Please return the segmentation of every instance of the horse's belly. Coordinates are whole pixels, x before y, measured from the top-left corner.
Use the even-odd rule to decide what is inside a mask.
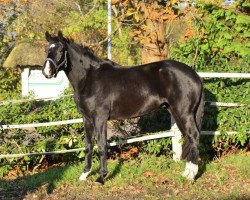
[[[138,96],[136,97],[132,95],[132,96],[115,100],[112,104],[110,112],[110,119],[123,119],[136,117],[144,115],[153,111],[154,110],[158,109],[162,103],[161,99],[155,96],[140,97]]]

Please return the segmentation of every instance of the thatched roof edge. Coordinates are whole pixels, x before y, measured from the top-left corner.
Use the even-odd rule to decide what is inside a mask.
[[[23,41],[18,43],[14,46],[14,47],[5,61],[3,65],[3,67],[7,68],[20,67],[40,67],[43,65],[45,58],[46,55],[44,49],[46,44],[42,41],[34,41],[36,42],[28,41]]]

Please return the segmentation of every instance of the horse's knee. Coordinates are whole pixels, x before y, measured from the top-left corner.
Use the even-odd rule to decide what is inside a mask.
[[[98,148],[98,153],[100,157],[103,156],[104,156],[108,153],[107,152],[106,148],[105,148],[101,147],[103,148]]]

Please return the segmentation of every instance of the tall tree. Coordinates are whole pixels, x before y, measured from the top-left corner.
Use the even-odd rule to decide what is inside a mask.
[[[126,0],[119,1],[113,0],[112,2],[116,9],[120,11],[118,15],[120,15],[122,23],[128,24],[133,27],[131,34],[135,40],[139,42],[142,46],[142,63],[147,63],[164,59],[168,58],[169,42],[169,36],[171,32],[173,22],[177,17],[181,16],[184,12],[179,10],[178,1],[174,0],[165,1],[165,0]]]

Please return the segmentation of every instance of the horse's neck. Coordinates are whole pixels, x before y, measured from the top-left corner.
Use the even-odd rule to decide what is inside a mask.
[[[84,80],[86,79],[90,67],[98,67],[100,62],[101,62],[101,59],[94,59],[82,53],[81,51],[77,50],[74,48],[69,44],[68,45],[68,50],[70,61],[70,70],[65,70],[65,72],[71,84],[76,92],[77,92],[78,87],[80,82],[82,83],[80,84],[84,84]]]

